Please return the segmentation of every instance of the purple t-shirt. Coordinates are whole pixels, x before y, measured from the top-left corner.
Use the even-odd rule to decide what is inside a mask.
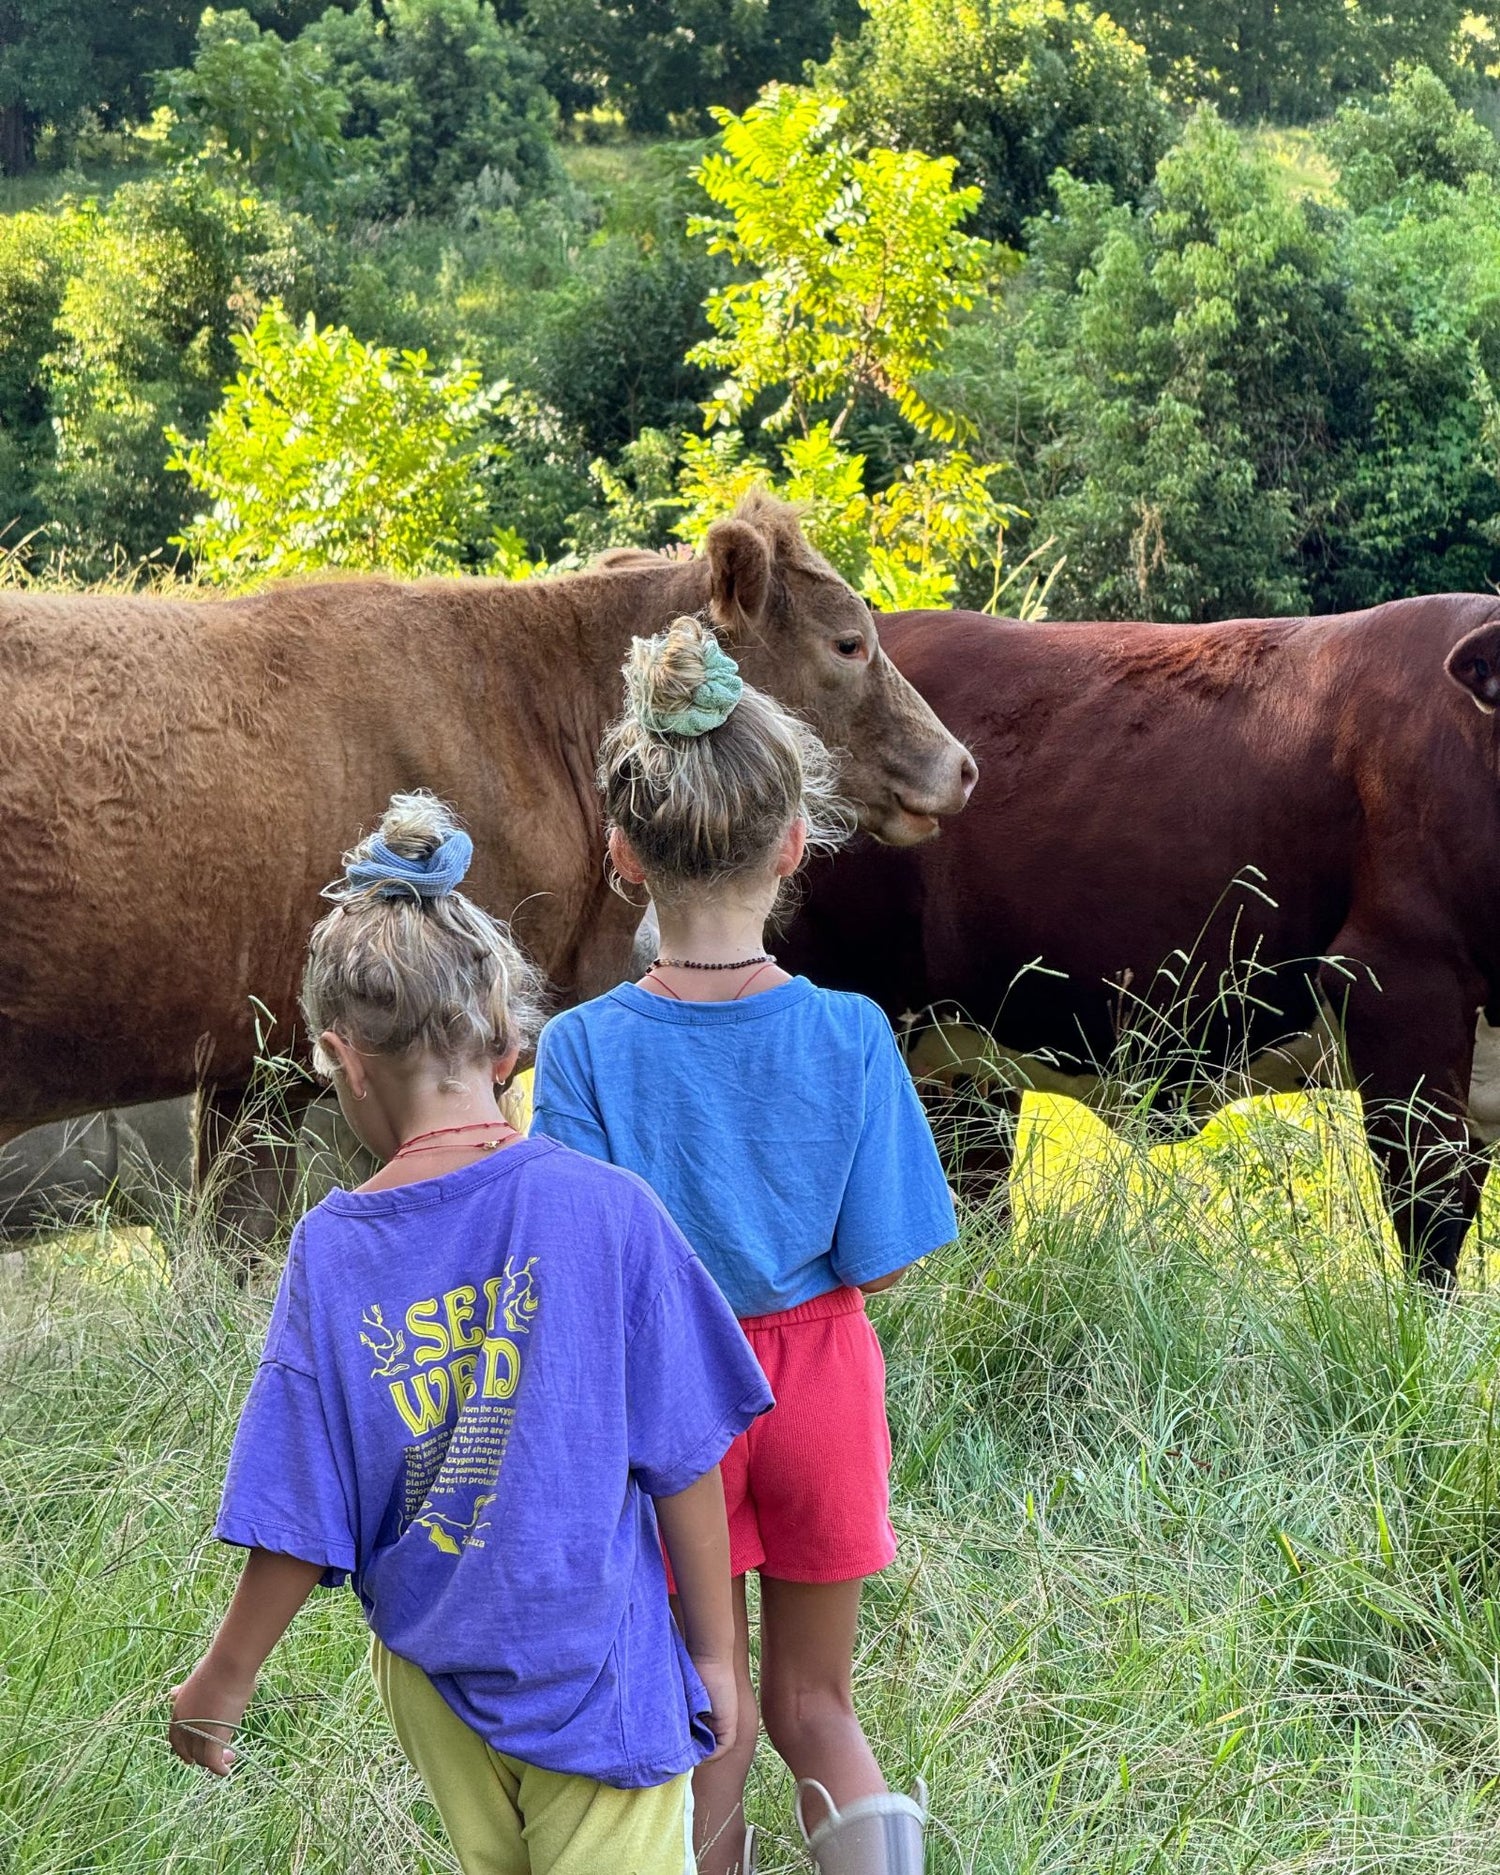
[[[670,1616],[652,1497],[678,1493],[703,1475],[772,1399],[760,1369],[716,1287],[653,1193],[635,1177],[536,1136],[443,1177],[381,1192],[334,1192],[300,1221],[293,1239],[261,1360],[235,1438],[216,1535],[323,1565],[330,1586],[350,1577],[378,1637],[429,1675],[453,1711],[496,1749],[536,1766],[624,1787],[654,1786],[691,1767],[712,1749],[706,1697]]]

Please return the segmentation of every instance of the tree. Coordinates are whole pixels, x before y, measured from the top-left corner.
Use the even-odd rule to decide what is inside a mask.
[[[199,7],[190,0],[0,0],[0,170],[15,175],[32,163],[37,132],[47,123],[66,128],[87,109],[112,122],[143,108],[150,90],[148,72],[180,61],[190,47]]]
[[[1107,188],[1058,177],[1059,215],[1032,224],[1032,256],[1015,293],[997,372],[1003,386],[991,424],[1018,445],[1014,497],[1031,513],[1030,539],[1053,538],[1065,556],[1061,600],[1075,614],[1189,620],[1299,609],[1308,597],[1307,567],[1332,496],[1330,413],[1339,403],[1344,355],[1331,237],[1282,191],[1268,161],[1242,153],[1238,137],[1210,110],[1203,110],[1159,166],[1153,193],[1141,210],[1115,204]]]
[[[60,293],[35,391],[46,407],[49,448],[39,467],[35,493],[48,521],[46,544],[64,550],[76,575],[96,578],[110,569],[118,553],[134,561],[159,551],[185,518],[185,492],[163,473],[161,436],[165,425],[195,426],[205,420],[235,359],[230,334],[270,296],[308,305],[313,294],[312,229],[243,185],[228,187],[199,169],[186,169],[119,187],[107,203],[74,204],[56,218],[66,233]]]
[[[740,0],[503,0],[501,15],[523,27],[546,61],[547,82],[567,112],[602,106],[619,111],[630,128],[660,134],[673,123],[696,128],[712,103],[742,111],[767,82],[800,79],[806,63],[826,57],[837,34],[854,31],[859,20],[858,0],[761,0],[747,6]]]
[[[479,370],[461,363],[433,371],[424,352],[395,353],[361,344],[346,328],[318,327],[311,313],[300,328],[275,303],[264,310],[252,331],[232,340],[241,368],[199,442],[169,429],[174,452],[167,466],[183,473],[212,506],[196,516],[181,538],[204,577],[233,584],[262,573],[297,574],[327,567],[386,569],[403,575],[456,568],[486,513],[477,432],[504,387],[483,387]]]
[[[557,107],[542,82],[540,57],[514,29],[501,25],[483,0],[390,0],[378,16],[367,0],[341,12],[331,8],[300,37],[327,58],[344,102],[341,130],[350,164],[366,172],[346,185],[353,208],[368,214],[442,213],[486,175],[508,200],[552,187],[561,174],[554,141]]]
[[[330,80],[330,62],[315,40],[301,39],[289,43],[264,30],[242,9],[219,12],[209,6],[202,14],[192,66],[161,73],[158,96],[174,113],[171,140],[182,155],[191,156],[204,149],[225,151],[255,183],[287,189],[330,177],[341,142],[339,128],[346,100]]]
[[[1386,97],[1342,106],[1319,140],[1339,170],[1340,193],[1357,213],[1395,200],[1416,185],[1434,183],[1457,189],[1477,174],[1500,180],[1500,144],[1470,111],[1462,109],[1439,77],[1426,67],[1403,67]]]
[[[921,379],[939,357],[954,312],[971,307],[987,276],[987,245],[960,231],[979,191],[953,188],[954,159],[883,149],[862,153],[840,129],[843,100],[773,86],[740,117],[718,109],[723,151],[706,157],[695,173],[714,204],[728,213],[690,223],[742,276],[709,295],[705,310],[715,334],[688,357],[725,374],[703,406],[713,436],[686,443],[678,533],[691,540],[757,481],[807,505],[812,533],[830,559],[871,597],[888,606],[946,604],[956,592],[959,567],[999,564],[1002,527],[1013,515],[989,489],[998,467],[979,465],[953,445],[961,426],[925,394]],[[849,449],[839,436],[863,396],[887,402],[935,452],[909,463],[888,487],[867,488],[867,457]],[[741,429],[769,396],[760,424],[766,433],[789,432],[779,446],[782,477],[747,444]]]
[[[985,279],[986,246],[959,229],[980,199],[978,190],[952,188],[955,159],[879,148],[864,156],[839,128],[845,101],[794,88],[773,87],[741,117],[716,109],[723,149],[705,158],[694,174],[725,217],[697,217],[689,227],[738,268],[755,270],[710,295],[705,310],[716,335],[693,349],[690,359],[726,374],[705,407],[710,421],[729,424],[744,418],[762,392],[780,389],[785,396],[762,420],[772,430],[794,424],[805,432],[824,406],[835,405],[831,433],[836,437],[865,389],[886,396],[921,433],[951,441],[956,426],[924,398],[918,380],[937,354],[954,311],[971,306]]]
[[[1234,119],[1297,121],[1324,116],[1332,103],[1359,92],[1377,90],[1403,63],[1416,62],[1452,71],[1461,28],[1470,22],[1482,24],[1500,18],[1495,0],[1278,0],[1113,0],[1109,11],[1122,27],[1148,48],[1154,71],[1175,95],[1187,101],[1212,100]]]
[[[849,97],[848,123],[866,139],[953,155],[963,182],[981,188],[983,199],[975,220],[976,231],[992,239],[1017,243],[1026,220],[1049,207],[1050,177],[1062,167],[1081,180],[1106,183],[1118,199],[1139,200],[1172,133],[1171,113],[1151,77],[1145,54],[1106,14],[1067,0],[866,0],[866,21],[857,39],[840,45],[822,74],[826,83]]]

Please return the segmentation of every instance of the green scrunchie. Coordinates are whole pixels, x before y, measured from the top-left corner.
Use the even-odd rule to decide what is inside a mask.
[[[645,727],[653,733],[696,737],[722,725],[739,702],[744,687],[736,662],[711,639],[704,644],[705,679],[695,688],[690,704],[673,711],[645,710],[641,719]]]

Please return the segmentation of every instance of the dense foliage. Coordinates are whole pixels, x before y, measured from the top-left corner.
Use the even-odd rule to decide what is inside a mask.
[[[1248,6],[1224,32],[1221,9],[1041,0],[823,0],[798,9],[698,0],[696,10],[575,0],[248,0],[240,8],[55,6],[54,0],[0,0],[0,168],[42,163],[0,219],[0,533],[10,572],[92,579],[155,559],[223,578],[288,563],[288,519],[260,506],[247,433],[269,449],[279,410],[342,495],[310,557],[521,572],[570,564],[608,544],[689,541],[755,480],[805,502],[811,531],[848,575],[882,603],[1037,604],[1050,576],[1052,610],[1177,618],[1362,604],[1427,587],[1483,587],[1500,577],[1500,147],[1494,134],[1500,5],[1460,11],[1443,1]],[[376,432],[402,423],[397,400],[318,403],[309,377],[277,375],[305,343],[358,382],[369,361],[421,354],[424,386],[508,385],[409,458]],[[447,474],[463,464],[464,500],[428,514],[403,477]],[[1314,131],[1247,131],[1233,120],[1321,113]],[[624,130],[669,126],[713,140],[643,145]],[[291,509],[306,491],[290,469],[281,480]]]
[[[961,178],[984,192],[975,231],[1003,241],[1019,242],[1025,220],[1049,207],[1051,176],[1063,167],[1082,180],[1106,183],[1117,197],[1136,199],[1145,191],[1173,128],[1165,100],[1152,81],[1144,52],[1104,12],[1067,0],[869,0],[867,24],[858,38],[841,46],[827,68],[827,82],[850,97],[852,124],[872,140],[956,155]]]

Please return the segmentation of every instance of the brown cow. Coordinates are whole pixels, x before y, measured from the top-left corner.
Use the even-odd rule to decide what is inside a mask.
[[[341,852],[396,791],[426,786],[454,804],[475,835],[474,897],[504,915],[564,996],[589,996],[623,975],[638,914],[607,889],[593,764],[603,729],[622,701],[620,669],[632,635],[653,633],[679,613],[707,612],[751,679],[804,713],[846,755],[846,784],[873,836],[896,843],[924,838],[965,802],[974,764],[882,655],[867,607],[804,542],[790,509],[756,495],[710,530],[702,557],[682,561],[626,551],[581,574],[525,584],[472,580],[398,584],[368,579],[270,588],[252,597],[202,604],[152,597],[0,595],[0,867],[6,914],[0,954],[0,1138],[71,1113],[209,1089],[201,1100],[200,1147],[211,1150],[237,1115],[256,1057],[257,999],[287,1046],[308,930]]]
[[[1336,1015],[1403,1242],[1423,1273],[1450,1281],[1480,1193],[1485,1115],[1471,1098],[1477,1030],[1500,1018],[1500,746],[1500,601],[1489,595],[1411,599],[1344,616],[1189,627],[1099,623],[1018,625],[973,614],[917,613],[880,620],[886,651],[978,758],[982,778],[965,815],[930,848],[899,854],[856,849],[812,870],[807,902],[781,951],[788,966],[876,997],[892,1018],[929,1008],[962,1012],[999,1046],[930,1028],[915,1044],[914,1065],[962,1070],[1027,1084],[1097,1094],[1127,1029],[1178,1035],[1177,1081],[1244,1066],[1267,1050],[1296,1065],[1303,1034]],[[1014,1057],[1046,1056],[1046,1066],[1018,1077]],[[988,1157],[992,1173],[1008,1164],[1003,1133]]]

